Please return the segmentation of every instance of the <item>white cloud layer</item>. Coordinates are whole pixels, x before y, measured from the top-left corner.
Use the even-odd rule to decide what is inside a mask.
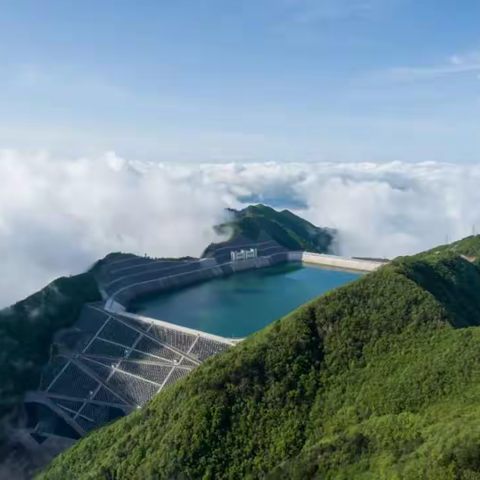
[[[257,164],[158,164],[127,161],[112,153],[97,158],[55,159],[46,154],[30,154],[3,150],[0,154],[1,181],[0,196],[0,251],[3,273],[0,279],[0,305],[6,305],[31,293],[58,276],[78,273],[109,252],[119,250],[155,256],[199,255],[205,246],[216,239],[210,227],[220,220],[226,206],[242,208],[242,201],[263,201],[279,208],[290,208],[319,226],[327,226],[339,229],[341,253],[347,255],[366,255],[390,257],[417,252],[440,243],[469,235],[474,225],[480,232],[480,166],[458,166],[434,163],[344,164],[271,163]]]
[[[220,193],[214,187],[207,189],[195,181],[185,182],[177,172],[166,169],[150,169],[148,175],[141,173],[134,163],[127,162],[112,153],[96,159],[53,159],[46,154],[30,155],[4,150],[0,155],[0,166],[2,174],[0,193],[0,250],[2,273],[0,280],[0,305],[5,305],[35,291],[59,275],[79,273],[99,258],[112,251],[134,252],[140,254],[148,253],[153,256],[179,256],[183,254],[199,255],[204,247],[215,238],[210,226],[221,217],[224,206]]]

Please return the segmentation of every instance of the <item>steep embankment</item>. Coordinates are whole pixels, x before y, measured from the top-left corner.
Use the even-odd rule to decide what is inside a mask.
[[[480,324],[480,269],[459,256],[447,253],[439,255],[399,259],[362,279],[313,301],[254,335],[225,353],[204,363],[189,376],[160,394],[144,409],[87,437],[56,459],[40,479],[76,478],[158,479],[162,478],[259,478],[268,475],[275,478],[480,478],[480,328],[455,329],[456,326],[471,326]]]
[[[232,217],[231,221],[215,227],[220,234],[229,234],[234,239],[240,237],[249,239],[255,242],[259,240],[262,233],[282,246],[290,250],[303,250],[320,253],[330,253],[334,250],[335,230],[317,227],[287,210],[279,212],[270,207],[261,205],[251,206],[239,211],[229,209],[229,213]],[[212,255],[215,249],[224,247],[228,242],[210,245],[205,251],[204,256]]]
[[[14,415],[26,391],[37,387],[39,383],[41,368],[48,360],[54,334],[60,329],[71,326],[77,318],[78,314],[84,303],[96,301],[101,299],[95,280],[90,272],[67,278],[63,277],[56,280],[40,291],[17,303],[0,312],[0,427],[9,426],[9,418]],[[2,433],[0,428],[0,441]]]

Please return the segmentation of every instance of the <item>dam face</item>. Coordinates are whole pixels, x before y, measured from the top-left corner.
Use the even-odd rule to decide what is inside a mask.
[[[305,303],[332,289],[350,282],[360,277],[361,273],[303,265],[298,264],[280,264],[275,266],[252,270],[225,277],[220,277],[173,291],[161,293],[133,302],[131,310],[142,315],[186,327],[226,337],[244,337],[264,327],[273,321],[289,313]]]
[[[354,280],[364,273],[379,268],[381,263],[299,252],[290,252],[271,239],[265,238],[253,245],[239,237],[205,258],[155,259],[120,253],[111,254],[96,264],[93,271],[103,297],[103,302],[85,304],[75,326],[57,334],[55,341],[57,347],[43,369],[38,389],[27,394],[24,403],[24,424],[16,432],[26,448],[35,448],[44,459],[50,457],[90,431],[142,407],[155,395],[175,383],[208,358],[233,347],[247,335],[258,330],[325,292]],[[231,261],[232,253],[244,249],[250,252],[243,261]],[[357,271],[334,270],[330,267],[350,268]],[[133,306],[139,314],[127,313]]]

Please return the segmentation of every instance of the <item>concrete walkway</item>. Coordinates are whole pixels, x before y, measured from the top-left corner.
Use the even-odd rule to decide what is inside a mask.
[[[289,261],[300,261],[307,264],[312,264],[345,269],[363,272],[372,272],[384,265],[385,263],[366,260],[354,259],[332,255],[320,254],[308,252],[289,252]]]

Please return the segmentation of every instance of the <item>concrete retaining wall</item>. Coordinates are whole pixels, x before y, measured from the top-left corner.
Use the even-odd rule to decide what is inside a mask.
[[[297,254],[294,258],[298,258],[298,253],[301,253],[301,262],[309,264],[314,264],[331,267],[340,268],[365,272],[370,272],[374,271],[383,265],[385,263],[362,260],[348,258],[336,256],[312,253],[308,252],[292,252],[293,254]]]
[[[231,263],[231,262],[218,265],[214,259],[205,259],[198,262],[193,262],[190,271],[182,271],[177,274],[174,270],[171,275],[158,278],[147,278],[152,274],[150,273],[137,282],[126,285],[122,285],[119,289],[112,292],[110,297],[106,304],[106,308],[112,311],[122,311],[122,307],[127,307],[130,302],[138,297],[154,293],[176,289],[196,283],[215,278],[225,276],[244,271],[267,267],[288,261],[287,253],[282,252],[265,257],[259,257],[243,261]]]
[[[260,257],[238,262],[226,262],[219,265],[213,258],[205,259],[195,262],[191,262],[190,267],[186,264],[179,265],[164,276],[162,274],[167,272],[155,272],[149,271],[142,275],[137,273],[128,278],[122,278],[110,286],[110,297],[106,304],[106,308],[112,311],[122,311],[135,298],[146,295],[180,288],[214,278],[231,275],[239,272],[268,267],[281,263],[298,262],[352,270],[363,272],[372,272],[384,264],[381,263],[306,252],[279,252],[266,257]],[[156,273],[158,278],[151,278]],[[129,278],[131,283],[126,283]]]
[[[289,262],[302,262],[302,257],[304,252],[300,251],[291,251],[287,253],[287,257]]]
[[[235,345],[244,339],[242,338],[228,338],[185,327],[167,322],[136,314],[128,312],[122,312],[117,315],[128,318],[146,323],[152,323],[156,325],[164,328],[171,331],[177,331],[191,335],[204,338],[231,345]]]

